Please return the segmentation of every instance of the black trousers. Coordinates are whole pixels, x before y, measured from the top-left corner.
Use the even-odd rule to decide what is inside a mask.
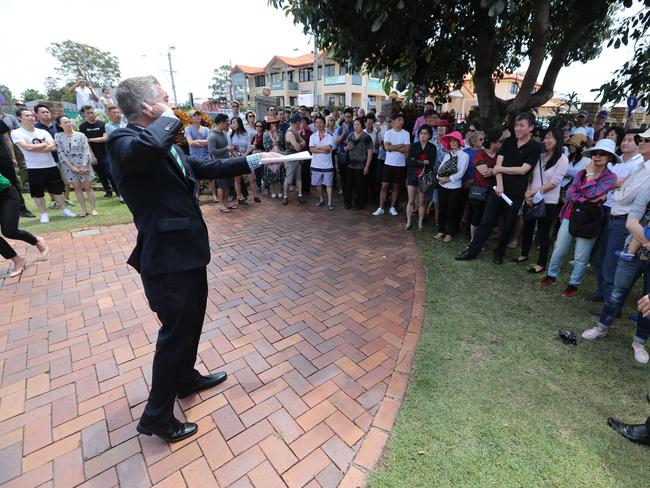
[[[550,232],[552,223],[554,222],[557,210],[557,204],[545,204],[546,216],[542,219],[529,221],[525,221],[524,224],[522,239],[522,246],[521,250],[522,256],[528,256],[532,245],[535,226],[537,222],[537,238],[540,248],[537,264],[545,268],[548,260],[548,254],[550,247]]]
[[[166,425],[172,422],[175,397],[177,391],[191,388],[198,378],[199,372],[194,368],[199,340],[204,320],[207,300],[207,278],[206,267],[191,270],[152,276],[142,276],[144,290],[151,308],[157,315],[161,323],[153,362],[152,385],[147,404],[141,419],[142,423]]]
[[[502,233],[498,244],[494,251],[494,256],[503,257],[511,234],[515,226],[519,211],[523,202],[523,197],[513,197],[508,195],[514,203],[510,206],[501,198],[497,196],[493,191],[488,197],[482,219],[476,231],[474,239],[470,243],[468,248],[470,256],[475,257],[479,254],[489,237],[501,214],[504,214]]]
[[[110,194],[114,192],[119,195],[117,187],[113,179],[112,175],[110,171],[110,162],[107,160],[98,160],[98,164],[92,166],[93,170],[96,172],[99,179],[105,192]]]
[[[453,189],[448,189],[441,186],[438,193],[439,216],[438,225],[438,232],[454,236],[458,231],[459,222],[462,211],[462,206],[463,188]]]
[[[19,216],[21,205],[18,191],[12,185],[0,192],[0,227],[2,235],[11,239],[23,241],[35,246],[37,242],[37,238],[28,232],[18,229]],[[16,253],[6,240],[0,237],[0,254],[6,259],[10,259],[16,256]]]
[[[363,169],[355,169],[345,166],[344,183],[343,187],[344,191],[344,203],[346,207],[351,207],[353,194],[355,195],[355,206],[360,209],[365,205],[366,199],[366,187],[363,173]]]
[[[377,154],[374,154],[370,165],[368,175],[364,177],[366,182],[367,200],[374,203],[378,201],[379,197],[380,185],[377,172],[378,164]]]
[[[21,210],[25,209],[25,202],[22,193],[19,188],[18,181],[14,166],[12,161],[7,159],[0,159],[0,174],[9,180],[13,186],[17,191],[20,200]]]

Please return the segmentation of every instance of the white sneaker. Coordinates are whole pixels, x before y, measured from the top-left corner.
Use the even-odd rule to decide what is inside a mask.
[[[77,215],[66,208],[65,208],[61,211],[61,215],[67,217],[74,218],[72,217],[77,217]]]
[[[42,213],[40,217],[40,223],[43,224],[48,223],[50,222],[49,215],[46,213]]]
[[[374,216],[380,216],[385,214],[384,209],[380,207],[376,211],[371,214]]]
[[[389,210],[390,215],[395,216],[399,215],[398,214],[397,210],[393,207],[392,206]]]
[[[642,364],[645,364],[649,362],[649,355],[645,348],[644,344],[633,342],[632,347],[634,351],[634,357],[636,361]]]
[[[596,326],[586,330],[582,333],[582,337],[587,340],[593,340],[604,337],[609,333],[607,328],[600,327],[596,325]]]

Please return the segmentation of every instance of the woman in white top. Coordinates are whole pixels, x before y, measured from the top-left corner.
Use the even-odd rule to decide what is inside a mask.
[[[550,233],[559,211],[558,204],[560,197],[560,185],[566,173],[569,164],[567,156],[563,154],[563,147],[562,143],[563,133],[562,128],[556,128],[548,131],[543,139],[543,143],[545,151],[541,156],[535,167],[531,170],[528,188],[525,194],[526,205],[531,206],[538,202],[539,197],[543,198],[546,212],[542,218],[525,220],[524,224],[521,247],[521,255],[512,261],[519,263],[527,261],[532,246],[535,229],[537,227],[537,239],[539,246],[539,252],[536,264],[528,269],[528,273],[540,273],[545,270],[548,259],[548,254],[550,247]]]
[[[462,178],[468,168],[469,156],[462,148],[464,143],[460,132],[455,131],[442,137],[440,142],[448,152],[444,157],[438,170],[438,181],[440,185],[438,199],[439,210],[438,229],[435,239],[444,239],[444,242],[450,242],[458,230],[459,222],[462,210]]]

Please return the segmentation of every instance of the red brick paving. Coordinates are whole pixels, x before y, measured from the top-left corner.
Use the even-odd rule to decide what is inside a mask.
[[[407,385],[424,309],[424,276],[413,237],[401,229],[401,218],[371,218],[370,212],[330,211],[292,203],[286,208],[269,199],[223,216],[213,207],[204,207],[214,255],[208,269],[209,289],[208,311],[199,349],[198,369],[204,372],[222,369],[230,373],[227,383],[178,402],[176,413],[199,423],[199,434],[174,446],[136,433],[135,426],[145,403],[158,324],[148,307],[138,275],[125,265],[136,235],[132,225],[105,227],[96,235],[72,238],[70,233],[50,234],[51,261],[29,267],[20,279],[5,278],[0,294],[0,483],[5,486],[148,486],[360,487],[380,456]]]

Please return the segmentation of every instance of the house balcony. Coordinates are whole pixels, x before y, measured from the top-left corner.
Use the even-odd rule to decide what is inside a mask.
[[[270,89],[273,91],[282,91],[286,90],[291,91],[297,91],[299,88],[297,82],[286,80],[281,80],[277,81],[270,82]]]

